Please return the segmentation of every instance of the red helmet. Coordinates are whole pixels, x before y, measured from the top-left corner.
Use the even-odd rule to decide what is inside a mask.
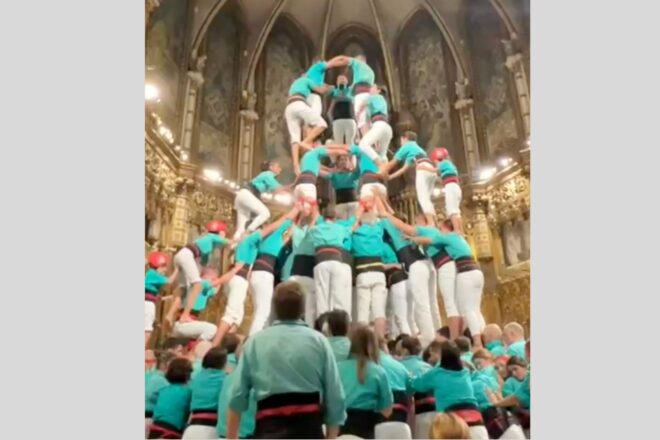
[[[228,229],[225,223],[221,221],[217,220],[212,220],[206,224],[206,229],[208,232],[215,233],[224,232]]]
[[[148,263],[151,268],[157,269],[163,266],[167,265],[169,259],[166,253],[159,252],[151,252],[148,257]]]
[[[447,158],[449,154],[447,149],[442,147],[438,148],[435,148],[435,149],[431,151],[430,156],[431,160],[435,162],[437,162],[443,160]]]

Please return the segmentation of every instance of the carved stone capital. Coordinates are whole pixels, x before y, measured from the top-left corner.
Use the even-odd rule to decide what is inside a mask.
[[[509,71],[515,71],[518,65],[522,63],[523,59],[523,55],[521,53],[517,53],[506,57],[505,65]]]
[[[464,109],[468,110],[470,108],[474,105],[474,101],[471,99],[461,99],[455,102],[455,109],[459,110],[459,111]]]
[[[242,118],[247,121],[253,122],[259,120],[259,116],[256,111],[252,110],[241,110],[239,113],[241,117]]]
[[[242,102],[241,108],[254,111],[256,107],[257,99],[257,95],[254,91],[242,90],[241,96]]]

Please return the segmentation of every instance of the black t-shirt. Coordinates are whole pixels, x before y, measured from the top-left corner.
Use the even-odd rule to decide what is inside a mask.
[[[343,87],[345,88],[338,88],[333,92],[334,108],[333,106],[332,118],[333,120],[344,119],[355,119],[354,113],[352,97],[350,95],[350,90],[348,86]]]

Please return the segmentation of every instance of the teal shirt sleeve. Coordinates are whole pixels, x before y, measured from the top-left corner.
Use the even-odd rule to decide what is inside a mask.
[[[274,175],[270,174],[266,176],[265,177],[265,181],[266,185],[270,191],[276,190],[282,186],[278,180],[276,179]]]
[[[447,236],[435,228],[426,226],[416,226],[416,233],[421,236],[430,238],[432,240],[431,244],[434,245],[445,245],[445,246],[449,244],[449,240]]]
[[[528,373],[522,383],[517,388],[514,393],[514,394],[519,401],[522,407],[527,408],[531,408],[530,389],[530,374]]]
[[[379,370],[379,396],[377,406],[377,410],[382,411],[392,406],[393,404],[393,395],[391,387],[389,381],[385,372],[381,367]]]
[[[435,375],[435,369],[430,369],[430,370],[421,375],[418,376],[412,380],[412,389],[416,392],[428,392],[434,389]]]
[[[517,388],[520,384],[515,378],[511,377],[504,382],[502,389],[502,395],[503,397],[507,397],[515,392]]]
[[[325,414],[325,421],[327,426],[342,426],[346,418],[346,405],[345,396],[336,361],[329,342],[327,338],[323,338],[324,352],[324,386],[323,395],[326,413]]]
[[[396,160],[398,162],[404,162],[404,161],[406,157],[406,146],[404,145],[398,149],[394,155],[394,160]]]
[[[250,375],[250,371],[247,353],[244,353],[244,355],[240,357],[237,368],[231,373],[236,375],[235,380],[233,380],[231,385],[229,406],[233,411],[241,413],[247,410],[249,405],[250,390],[252,386]],[[245,348],[246,352],[249,349],[250,341],[248,341]]]

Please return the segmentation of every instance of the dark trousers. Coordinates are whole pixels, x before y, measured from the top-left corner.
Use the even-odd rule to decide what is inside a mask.
[[[322,427],[323,423],[321,412],[309,414],[300,414],[288,416],[281,416],[267,417],[256,421],[254,439],[324,439]]]
[[[374,439],[375,435],[375,426],[383,421],[385,419],[382,415],[371,410],[355,409],[347,409],[347,417],[344,424],[339,431],[340,435],[347,434],[355,435],[364,439]]]

